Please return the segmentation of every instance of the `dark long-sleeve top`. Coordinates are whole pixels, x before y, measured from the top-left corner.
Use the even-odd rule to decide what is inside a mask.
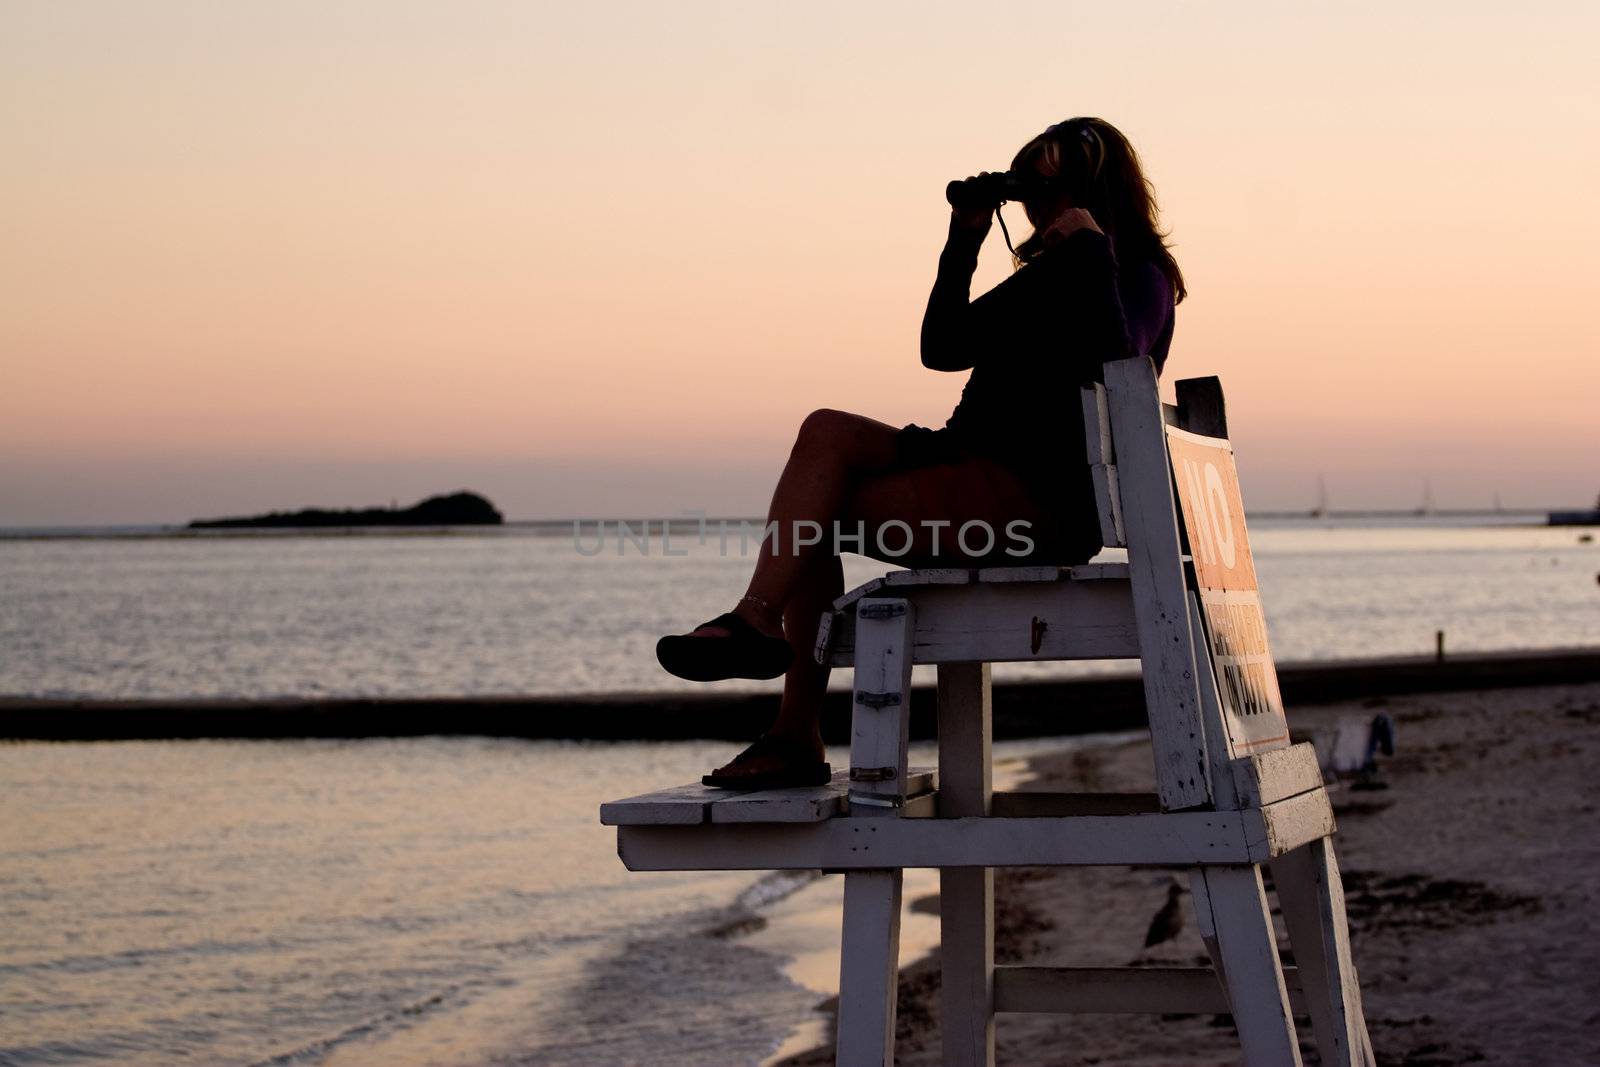
[[[940,371],[972,370],[959,402],[940,435],[953,435],[967,451],[1003,460],[1046,497],[1044,505],[1091,506],[1079,385],[1103,379],[1102,363],[1136,354],[1151,355],[1159,373],[1164,364],[1173,332],[1173,290],[1164,273],[1149,261],[1135,260],[1119,265],[1110,239],[1095,230],[1079,229],[973,301],[968,298],[980,240],[953,222],[921,328],[922,364]]]

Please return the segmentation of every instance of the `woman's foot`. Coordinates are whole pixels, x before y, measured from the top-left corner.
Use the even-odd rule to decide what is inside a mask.
[[[780,638],[784,637],[781,613],[774,613],[743,598],[729,614],[735,615],[765,636]],[[718,625],[716,619],[702,624],[691,632],[690,636],[726,637],[731,635],[727,625]]]
[[[782,676],[793,661],[793,650],[783,635],[781,620],[768,617],[762,610],[742,601],[738,608],[704,623],[688,634],[664,636],[657,642],[657,659],[665,669],[676,676],[694,681],[713,681],[731,678],[770,679]]]
[[[751,790],[824,785],[832,779],[831,766],[822,759],[826,752],[818,735],[803,741],[770,734],[764,734],[728,763],[701,779],[704,784],[722,788]]]

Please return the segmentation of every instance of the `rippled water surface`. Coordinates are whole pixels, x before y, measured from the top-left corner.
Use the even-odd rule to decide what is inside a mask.
[[[469,1067],[655,1064],[672,1067],[761,1063],[790,1033],[814,1034],[817,1006],[836,971],[838,882],[806,873],[627,873],[616,858],[614,833],[596,820],[601,801],[691,780],[731,754],[728,744],[593,744],[433,738],[344,742],[164,742],[0,745],[0,1064],[267,1065]],[[1002,764],[1029,746],[996,745]],[[927,764],[933,755],[921,745],[913,761]]]
[[[816,957],[836,916],[835,879],[714,873],[628,875],[616,859],[614,837],[595,818],[600,801],[692,780],[731,753],[728,744],[586,744],[426,738],[403,740],[0,745],[0,1064],[489,1066],[517,1064],[757,1064],[815,1015],[830,964]],[[722,611],[741,590],[750,560],[689,542],[686,556],[578,552],[571,536],[512,529],[485,535],[0,539],[0,694],[95,697],[556,693],[676,687],[653,662],[653,640]],[[1253,533],[1274,646],[1281,661],[1431,652],[1438,628],[1454,650],[1600,645],[1600,547],[1576,530],[1517,526],[1254,524]],[[853,557],[846,576],[855,584],[883,569]],[[997,674],[1061,672],[1044,666],[998,668]]]
[[[628,875],[616,860],[613,835],[595,817],[602,798],[687,779],[728,746],[611,746],[433,739],[417,741],[19,745],[0,748],[0,909],[0,1063],[319,1063],[338,1053],[408,1062],[587,1062],[580,1048],[605,1041],[624,1062],[648,1044],[652,1028],[681,1025],[694,1006],[756,991],[736,1019],[708,1027],[720,1063],[756,1060],[813,999],[781,975],[778,961],[705,936],[729,912],[751,875]],[[680,996],[671,996],[650,972],[679,957]],[[631,986],[617,961],[630,943]]]
[[[590,526],[576,543],[571,531],[449,535],[0,540],[0,694],[100,697],[564,693],[689,687],[661,671],[652,657],[655,639],[724,611],[743,590],[751,561],[733,540],[723,556],[715,537],[702,547],[686,536],[670,546],[687,556],[663,557],[659,535],[640,548],[609,535],[599,555],[583,555],[601,543]],[[1274,649],[1280,661],[1430,652],[1441,628],[1452,650],[1530,648],[1600,643],[1600,547],[1569,527],[1425,525],[1381,527],[1257,521],[1252,530]],[[846,578],[853,585],[885,570],[881,564],[849,555]],[[999,675],[1061,673],[1093,666],[1000,667]]]

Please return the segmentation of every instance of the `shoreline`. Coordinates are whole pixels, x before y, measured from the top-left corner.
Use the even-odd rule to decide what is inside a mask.
[[[1448,1067],[1479,1063],[1600,1063],[1600,1039],[1591,1005],[1600,999],[1589,951],[1600,931],[1600,857],[1587,825],[1600,805],[1600,787],[1590,771],[1600,751],[1600,682],[1513,690],[1411,694],[1393,699],[1347,701],[1289,712],[1296,739],[1326,744],[1340,723],[1388,713],[1396,724],[1397,754],[1382,761],[1375,789],[1343,781],[1330,785],[1353,947],[1377,1061],[1387,1067]],[[1144,951],[1144,932],[1178,870],[1123,868],[1011,868],[996,871],[996,963],[1193,966],[1209,963],[1189,910],[1177,939]],[[1238,1063],[1237,1039],[1228,1016],[1000,1015],[996,1021],[998,1059],[1005,1063],[1072,1065],[1114,1062],[1132,1067]],[[1022,789],[1113,790],[1153,788],[1148,741],[1039,754]],[[938,949],[900,968],[896,1055],[903,1067],[931,1067],[939,1062]],[[779,1067],[820,1067],[833,1061],[827,1044],[782,1060]],[[1304,1053],[1314,1063],[1309,1024],[1296,1021]]]
[[[517,696],[360,697],[233,699],[85,699],[0,696],[0,741],[44,741],[339,738],[431,736],[488,736],[548,740],[642,741],[690,739],[748,741],[751,723],[770,715],[777,692],[669,691]],[[1278,666],[1284,702],[1291,710],[1343,701],[1464,690],[1491,690],[1600,681],[1600,648],[1566,648],[1295,663]],[[993,686],[995,739],[1082,735],[1139,728],[1145,720],[1142,684],[1135,673],[1063,679],[998,682]],[[831,745],[849,740],[850,691],[830,689],[824,703],[823,734]],[[934,688],[914,686],[911,703],[911,733],[914,740],[933,737]]]

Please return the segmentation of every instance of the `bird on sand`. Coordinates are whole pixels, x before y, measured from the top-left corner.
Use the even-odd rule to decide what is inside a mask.
[[[1167,900],[1153,918],[1149,926],[1144,943],[1146,949],[1175,938],[1183,928],[1183,914],[1179,899],[1186,890],[1174,880],[1169,887]]]

